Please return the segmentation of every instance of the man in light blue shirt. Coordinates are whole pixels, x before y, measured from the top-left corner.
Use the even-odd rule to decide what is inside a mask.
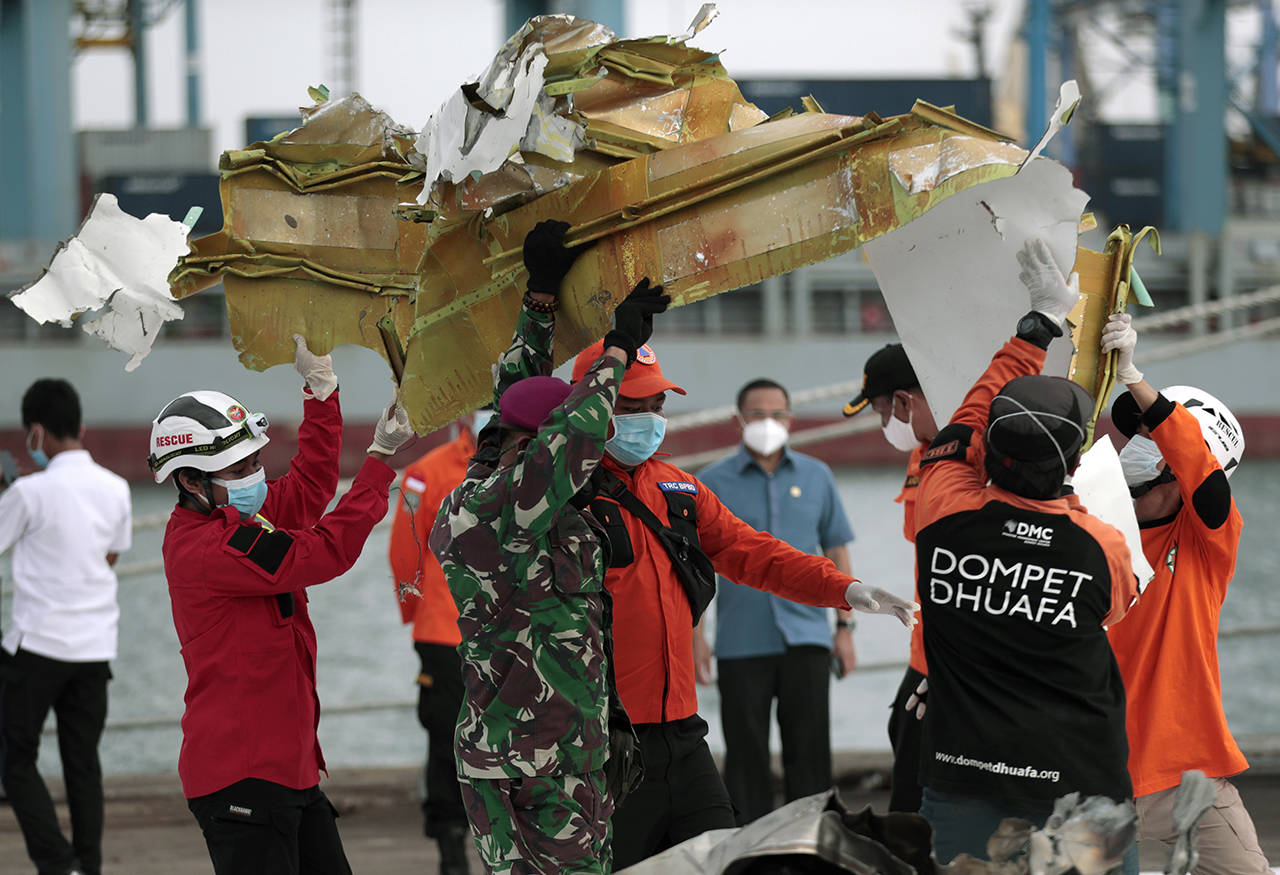
[[[841,676],[855,666],[851,614],[841,611],[833,638],[829,609],[803,605],[721,578],[718,586],[715,651],[725,745],[725,782],[744,825],[774,809],[769,750],[770,709],[775,698],[781,737],[785,796],[788,801],[828,789],[832,783],[828,677],[834,651]],[[847,545],[854,536],[840,501],[832,472],[824,462],[786,448],[792,418],[787,390],[772,380],[756,379],[745,385],[737,395],[738,420],[744,442],[737,452],[703,470],[698,477],[743,521],[804,551],[828,556],[842,573],[851,574]],[[710,681],[710,652],[700,627],[695,630],[694,647],[700,683]]]

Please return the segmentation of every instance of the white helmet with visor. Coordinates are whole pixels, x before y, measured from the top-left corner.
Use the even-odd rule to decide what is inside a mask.
[[[1198,421],[1203,438],[1228,478],[1232,475],[1242,460],[1245,443],[1242,429],[1231,411],[1218,399],[1204,390],[1191,386],[1177,385],[1164,388],[1160,391],[1168,400],[1181,404]]]
[[[152,424],[148,462],[158,484],[175,470],[188,467],[207,472],[218,471],[255,453],[269,442],[266,432],[268,421],[264,414],[250,412],[234,398],[224,393],[210,390],[196,390],[179,396],[164,407]]]

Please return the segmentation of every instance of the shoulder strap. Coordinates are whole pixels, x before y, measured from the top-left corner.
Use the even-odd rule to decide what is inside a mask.
[[[601,492],[613,499],[633,514],[655,533],[670,528],[661,523],[653,512],[614,474],[601,466]]]

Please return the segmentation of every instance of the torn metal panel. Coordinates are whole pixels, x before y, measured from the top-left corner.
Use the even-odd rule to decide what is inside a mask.
[[[685,45],[685,40],[702,29],[715,15],[713,4],[702,7],[686,35],[617,41],[608,30],[568,15],[542,16],[531,20],[505,44],[480,80],[460,88],[427,122],[417,140],[414,164],[425,172],[426,182],[416,199],[448,222],[465,220],[477,201],[487,209],[515,207],[548,190],[545,186],[569,183],[611,164],[640,157],[669,147],[748,127],[766,120],[766,115],[745,100],[714,54]],[[545,176],[524,190],[510,191],[510,183],[520,175],[508,172],[512,163],[539,164],[539,157],[564,164],[563,177]],[[467,198],[465,189],[477,183],[491,193],[482,199]],[[501,183],[488,183],[487,176],[501,175]]]
[[[607,331],[612,307],[644,276],[662,280],[675,305],[685,304],[831,257],[918,222],[959,193],[1015,174],[1026,152],[1009,150],[1004,161],[956,169],[936,187],[913,194],[897,184],[889,163],[892,152],[969,137],[909,115],[874,124],[860,117],[807,113],[746,130],[678,146],[614,166],[487,221],[456,228],[435,239],[420,267],[413,329],[406,342],[406,375],[402,390],[416,423],[443,423],[482,403],[490,389],[488,365],[507,345],[525,280],[518,252],[523,235],[540,219],[556,217],[571,221],[568,242],[597,241],[565,279],[557,325],[557,361],[565,361]],[[1084,195],[1077,191],[1064,250],[1072,253]],[[1029,189],[1038,186],[1038,169],[1021,184]],[[1067,175],[1066,170],[1046,159],[1045,164]],[[990,214],[982,211],[982,221],[991,229]]]
[[[597,242],[565,279],[557,327],[557,360],[566,360],[606,332],[614,305],[644,276],[663,281],[677,306],[759,281],[913,228],[963,193],[991,189],[987,199],[968,197],[941,220],[966,232],[976,222],[997,238],[1021,233],[1020,219],[1007,220],[998,184],[1017,173],[1027,154],[1001,136],[922,100],[908,113],[888,119],[809,112],[764,122],[712,55],[669,38],[616,41],[606,30],[567,16],[535,18],[505,45],[483,77],[460,90],[415,142],[430,155],[407,149],[402,130],[360,101],[340,110],[315,110],[300,130],[223,157],[224,230],[200,241],[170,277],[178,294],[190,294],[224,276],[235,342],[245,364],[258,369],[292,360],[291,333],[302,331],[320,352],[342,343],[359,343],[386,357],[392,327],[405,352],[401,395],[419,432],[439,427],[483,403],[491,390],[490,365],[508,345],[525,280],[520,243],[536,222],[550,217],[570,222],[569,243]],[[1061,257],[1071,255],[1083,195],[1079,203],[1037,199],[1061,225]],[[1026,166],[1014,189],[1033,189],[1054,164],[1046,159]],[[428,193],[429,210],[414,204],[420,189]]]
[[[182,308],[170,293],[167,277],[174,263],[188,252],[188,226],[155,213],[140,220],[120,210],[115,195],[105,193],[98,195],[78,232],[56,251],[49,268],[35,281],[9,295],[14,304],[40,323],[53,321],[70,328],[73,320],[90,311],[104,310],[97,318],[80,321],[82,329],[103,339],[109,346],[132,355],[124,369],[132,372],[147,354],[164,322],[184,318]]]
[[[1077,227],[1088,196],[1073,186],[1070,171],[1050,159],[1039,159],[1016,172],[1021,156],[1011,165],[986,165],[967,172],[971,175],[999,169],[1008,175],[977,184],[936,203],[915,221],[867,245],[866,252],[896,326],[938,423],[946,422],[1000,345],[1010,336],[1017,321],[1028,309],[1027,291],[1018,278],[1016,255],[1028,238],[1039,235],[1047,241],[1063,274],[1070,272],[1076,259]],[[1072,350],[1069,339],[1061,338],[1051,343],[1045,372],[1066,375]]]
[[[171,277],[182,295],[225,276],[234,338],[244,363],[257,369],[290,360],[295,330],[312,337],[319,352],[341,343],[358,343],[387,355],[377,322],[390,313],[406,349],[402,397],[419,432],[435,428],[482,404],[490,390],[490,365],[508,344],[525,279],[519,253],[524,235],[541,219],[555,217],[571,222],[570,242],[599,241],[566,278],[557,330],[558,358],[565,360],[606,332],[615,303],[644,275],[663,281],[678,306],[826,259],[911,224],[956,193],[1015,172],[1024,152],[957,132],[953,121],[941,128],[913,113],[888,119],[806,113],[662,149],[619,163],[595,162],[593,171],[531,198],[514,191],[561,166],[545,158],[519,162],[455,188],[453,196],[472,199],[468,206],[504,206],[426,223],[388,220],[419,180],[382,154],[376,162],[304,176],[288,171],[269,145],[226,172],[223,182],[224,230],[200,241]],[[952,157],[930,187],[913,192],[897,181],[890,156],[930,149]]]
[[[1061,84],[1058,97],[1047,128],[1045,132],[1026,158],[1026,162],[1030,162],[1040,155],[1043,150],[1056,134],[1068,124],[1080,102],[1081,96],[1077,82],[1073,80],[1069,80]]]
[[[304,126],[247,149],[223,153],[221,191],[225,225],[219,233],[195,240],[192,253],[177,262],[168,281],[179,299],[220,282],[224,283],[232,338],[245,366],[258,369],[293,360],[292,333],[304,333],[313,351],[326,352],[341,344],[361,344],[387,356],[375,323],[388,315],[407,332],[413,311],[408,299],[416,287],[416,267],[427,244],[427,226],[396,219],[396,204],[412,198],[422,179],[403,156],[411,150],[412,135],[356,94],[343,100],[326,102],[304,112]]]
[[[958,173],[978,167],[993,164],[1011,164],[1021,160],[1027,154],[1014,144],[966,137],[947,137],[939,141],[896,151],[889,155],[890,170],[899,184],[911,195],[932,190]]]

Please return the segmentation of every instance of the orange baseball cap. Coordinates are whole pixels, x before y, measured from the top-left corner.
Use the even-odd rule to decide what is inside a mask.
[[[688,394],[683,388],[664,377],[656,355],[650,346],[646,344],[638,348],[635,363],[626,370],[619,390],[621,396],[629,398],[643,398],[667,391],[673,391],[682,395]],[[572,372],[572,382],[576,383],[585,375],[592,364],[603,355],[604,345],[602,339],[582,351],[575,360]]]

